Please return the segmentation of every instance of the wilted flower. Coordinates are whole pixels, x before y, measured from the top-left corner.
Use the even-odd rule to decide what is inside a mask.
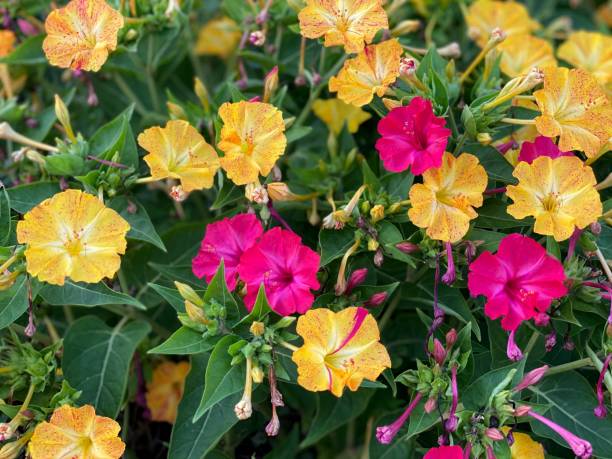
[[[231,19],[227,17],[221,17],[208,22],[200,29],[195,47],[195,52],[200,55],[214,55],[222,58],[226,58],[233,53],[236,49],[240,40],[241,34],[240,27]]]
[[[601,33],[586,31],[578,31],[570,34],[567,40],[558,47],[557,56],[572,65],[573,67],[583,69],[590,73],[602,86],[607,87],[612,83],[612,37]]]
[[[117,11],[110,7],[105,0],[71,0],[65,7],[54,10],[47,16],[45,23],[46,36],[43,43],[43,49],[50,63],[63,68],[70,68],[75,70],[98,71],[106,61],[110,52],[116,50],[118,30],[122,28],[124,23],[123,16]]]
[[[512,78],[527,74],[534,67],[540,68],[556,66],[557,62],[554,56],[553,49],[549,42],[543,39],[530,35],[512,35],[498,45],[497,49],[502,53],[501,56],[500,67],[503,73]]]
[[[550,306],[552,300],[564,296],[567,292],[564,282],[566,278],[562,264],[555,258],[547,254],[544,248],[531,238],[517,234],[512,234],[501,239],[497,254],[485,251],[469,266],[468,285],[471,296],[484,295],[488,298],[485,307],[485,315],[494,320],[503,316],[501,324],[505,330],[514,331],[523,321],[531,319],[539,312],[545,312]]]
[[[360,108],[346,103],[339,99],[335,98],[326,100],[318,99],[312,105],[313,113],[326,124],[330,131],[337,135],[340,134],[345,124],[349,133],[356,133],[362,123],[371,118],[371,114],[364,111]]]
[[[260,47],[264,45],[266,40],[266,36],[264,32],[260,30],[252,31],[249,35],[249,41],[252,45]]]
[[[364,379],[375,381],[385,368],[390,368],[391,362],[386,349],[379,341],[380,336],[376,320],[363,308],[349,307],[336,313],[328,309],[321,308],[310,310],[298,319],[297,332],[304,340],[304,345],[293,353],[292,358],[298,368],[298,384],[310,391],[323,391],[328,390],[340,398],[346,386],[352,391],[356,391]]]
[[[126,446],[118,436],[120,425],[112,419],[96,415],[94,408],[90,404],[79,408],[75,408],[64,405],[54,410],[49,422],[44,421],[37,425],[29,444],[29,453],[33,459],[54,459],[65,456],[68,450],[73,457],[102,457],[110,459],[119,459],[123,454]]]
[[[112,278],[119,268],[121,260],[119,255],[125,253],[127,243],[125,238],[130,226],[117,212],[107,207],[97,198],[87,193],[77,190],[67,190],[43,201],[24,215],[24,219],[17,224],[17,239],[19,243],[29,245],[25,252],[28,272],[42,281],[63,286],[66,277],[76,281],[96,283],[105,278]]]
[[[233,217],[224,219],[207,225],[205,234],[199,251],[192,263],[193,274],[200,278],[205,277],[207,282],[211,281],[217,270],[222,259],[224,263],[225,278],[229,289],[233,290],[236,286],[239,262],[243,253],[254,245],[263,234],[263,226],[254,214],[239,214]]]
[[[185,380],[189,372],[190,366],[188,362],[177,362],[166,361],[154,367],[152,381],[147,384],[146,401],[153,421],[163,421],[171,423],[175,422],[177,414],[178,405],[183,395]]]

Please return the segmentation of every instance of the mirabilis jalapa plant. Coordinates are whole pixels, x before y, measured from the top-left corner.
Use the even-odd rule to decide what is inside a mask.
[[[0,54],[0,458],[238,457],[556,458],[608,458],[612,449],[612,275],[610,143],[612,136],[610,6],[604,2],[553,0],[541,5],[516,1],[344,0],[75,0],[7,3],[1,7]]]

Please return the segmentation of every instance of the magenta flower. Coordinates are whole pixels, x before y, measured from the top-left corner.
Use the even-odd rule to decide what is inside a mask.
[[[463,449],[459,446],[443,446],[432,448],[427,452],[423,459],[462,459],[464,454]]]
[[[527,373],[519,383],[514,387],[513,391],[516,392],[523,390],[533,385],[536,385],[543,378],[550,367],[547,365],[545,365],[534,369]]]
[[[238,270],[240,277],[247,285],[247,293],[245,297],[245,304],[250,311],[255,302],[261,284],[263,284],[270,307],[280,315],[286,316],[297,312],[301,314],[306,312],[311,306],[315,298],[310,289],[318,289],[317,272],[319,268],[320,256],[315,252],[301,243],[300,237],[290,231],[275,227],[265,233],[259,242],[244,252],[240,260]]]
[[[562,152],[550,138],[543,136],[539,136],[535,138],[534,142],[523,142],[518,158],[518,161],[523,161],[530,164],[538,157],[543,156],[547,156],[553,159],[562,156],[575,156],[570,152]]]
[[[389,425],[376,427],[376,437],[380,444],[390,444],[395,436],[410,416],[412,412],[420,402],[423,396],[421,393],[417,392],[414,398],[402,414],[402,415]]]
[[[386,170],[393,172],[402,172],[411,167],[411,172],[415,175],[419,175],[431,168],[440,167],[451,131],[444,127],[445,119],[434,116],[431,101],[420,97],[414,97],[408,106],[393,108],[378,124],[378,132],[382,137],[375,143]]]
[[[205,277],[207,282],[211,281],[215,274],[222,259],[224,260],[225,278],[229,289],[234,290],[237,280],[237,270],[240,259],[244,252],[255,244],[263,232],[263,227],[254,214],[239,214],[231,218],[227,218],[208,225],[198,253],[192,262],[192,272],[199,278]]]
[[[591,444],[587,441],[580,438],[554,422],[544,417],[532,410],[528,410],[527,415],[537,420],[548,427],[555,432],[565,440],[576,456],[580,459],[589,459],[592,455],[593,452]]]
[[[594,413],[598,418],[602,419],[607,416],[607,409],[605,405],[605,399],[603,385],[604,379],[608,371],[608,367],[612,359],[612,353],[607,355],[604,361],[598,380],[596,387],[596,392],[598,400],[598,406],[594,409]]]
[[[565,295],[568,291],[564,283],[566,277],[561,263],[555,258],[547,254],[545,249],[531,238],[517,234],[511,234],[502,239],[496,254],[485,251],[469,266],[468,287],[472,296],[484,295],[488,298],[485,307],[485,314],[492,319],[503,317],[501,324],[505,330],[513,331],[524,321],[531,319],[539,313],[547,311],[552,301]]]

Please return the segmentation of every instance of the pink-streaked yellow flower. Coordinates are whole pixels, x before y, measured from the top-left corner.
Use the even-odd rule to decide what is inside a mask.
[[[222,58],[226,58],[232,54],[236,49],[240,40],[241,34],[240,27],[231,19],[227,17],[221,17],[207,22],[199,31],[195,50],[198,55],[213,55]]]
[[[602,214],[602,205],[599,194],[595,188],[597,182],[592,169],[576,157],[564,156],[553,159],[547,156],[542,156],[535,159],[531,164],[520,162],[512,173],[519,181],[517,185],[507,186],[507,195],[515,202],[507,208],[508,213],[519,220],[529,216],[535,217],[534,231],[539,234],[553,236],[558,241],[566,240],[572,235],[576,227],[581,229],[596,221]]]
[[[512,433],[514,441],[511,447],[511,459],[545,459],[544,449],[542,444],[533,440],[529,434],[513,431]],[[508,433],[510,429],[504,426],[501,430],[506,434]]]
[[[45,28],[47,35],[43,43],[43,49],[50,64],[64,68],[70,68],[75,70],[98,71],[106,61],[110,52],[116,50],[118,30],[123,27],[124,21],[123,16],[117,11],[110,7],[105,0],[71,0],[65,7],[54,10],[49,14],[45,22]]]
[[[470,5],[465,19],[469,28],[468,33],[470,36],[480,47],[484,47],[489,40],[492,31],[497,28],[501,29],[508,37],[515,35],[528,34],[539,28],[539,24],[530,18],[528,10],[523,4],[512,1],[507,2],[491,0],[478,0]]]
[[[534,92],[535,100],[542,115],[535,118],[536,127],[539,133],[547,137],[559,137],[558,147],[563,151],[579,150],[584,152],[589,157],[595,156],[612,135],[612,108],[606,95],[593,76],[583,69],[570,69],[558,67],[544,69],[544,88]]]
[[[350,307],[336,313],[324,308],[310,310],[298,319],[297,332],[304,340],[304,345],[294,352],[292,358],[298,368],[298,384],[310,391],[324,391],[328,390],[338,397],[342,395],[345,387],[356,392],[364,379],[375,381],[383,370],[392,366],[386,347],[379,342],[380,334],[376,320],[364,308]]]
[[[15,33],[10,30],[6,29],[4,30],[0,30],[0,57],[4,57],[8,55],[13,50],[16,39]]]
[[[228,176],[235,184],[240,185],[256,182],[260,175],[265,176],[269,174],[276,161],[285,151],[287,140],[284,133],[285,127],[281,111],[272,105],[266,103],[241,101],[236,103],[224,103],[219,110],[219,115],[224,124],[221,131],[218,148],[226,154],[220,159],[221,167],[226,171]]]
[[[605,87],[610,86],[612,82],[612,37],[597,32],[579,31],[570,34],[569,39],[559,46],[557,53],[558,57],[572,65],[573,67],[583,69],[591,73],[600,84]]]
[[[170,120],[164,128],[157,126],[147,129],[137,137],[139,145],[149,153],[143,158],[151,170],[152,179],[161,180],[167,178],[179,179],[185,192],[210,188],[213,184],[214,176],[220,165],[217,153],[213,147],[207,143],[201,134],[185,120]]]
[[[177,414],[178,405],[183,395],[185,380],[190,369],[189,363],[184,361],[176,363],[169,361],[165,361],[154,368],[151,382],[147,383],[146,401],[153,421],[163,421],[171,423],[175,422]]]
[[[17,239],[20,244],[28,244],[25,253],[28,273],[47,283],[59,285],[63,285],[66,277],[78,282],[96,283],[105,278],[112,278],[121,265],[120,254],[124,254],[127,245],[125,236],[131,226],[115,211],[106,207],[97,197],[78,190],[67,190],[43,201],[24,215],[24,219],[17,224]]]
[[[304,37],[313,39],[315,38],[324,37],[326,47],[342,45],[347,53],[356,53],[362,51],[365,45],[370,43],[379,29],[388,29],[388,19],[381,0],[307,0],[307,6],[300,11],[298,15],[301,33]]]
[[[346,61],[338,75],[331,78],[329,82],[329,91],[338,93],[338,98],[345,102],[359,107],[368,104],[375,94],[382,98],[390,85],[394,83],[399,75],[400,60],[403,50],[397,39],[391,39],[381,43],[368,46],[355,57]]]
[[[423,172],[423,184],[413,184],[409,193],[412,208],[407,213],[413,224],[421,228],[427,228],[426,233],[430,238],[447,242],[457,242],[468,232],[470,221],[478,216],[474,209],[481,206],[483,202],[483,193],[486,188],[488,180],[485,169],[480,165],[477,157],[468,153],[464,153],[455,158],[451,153],[445,152],[441,167]]]
[[[43,422],[37,425],[28,447],[29,453],[32,459],[56,459],[60,458],[83,459],[119,459],[124,453],[125,445],[118,435],[120,431],[120,425],[112,419],[96,415],[94,407],[89,404],[79,408],[63,405],[55,410],[48,422]]]
[[[522,34],[524,35],[512,35],[498,45],[497,49],[502,52],[500,65],[501,71],[511,78],[514,78],[528,74],[531,69],[535,67],[540,68],[549,67],[553,67],[557,64],[552,47],[546,40],[530,35]]]
[[[353,105],[347,104],[338,98],[324,100],[318,98],[313,104],[312,108],[315,115],[325,123],[331,132],[337,135],[340,134],[345,124],[350,133],[356,133],[362,123],[370,119],[372,115]]]

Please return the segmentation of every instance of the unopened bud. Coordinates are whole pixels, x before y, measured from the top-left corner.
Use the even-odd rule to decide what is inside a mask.
[[[266,36],[264,32],[260,30],[258,30],[250,33],[249,37],[249,41],[252,45],[260,47],[264,45],[265,44]]]
[[[64,128],[68,137],[72,142],[76,141],[75,135],[71,125],[70,118],[68,110],[66,106],[60,97],[56,93],[55,98],[55,113],[57,118],[60,123]]]
[[[411,242],[406,241],[396,244],[395,246],[397,249],[406,254],[410,254],[421,251],[418,245]]]
[[[375,254],[373,260],[374,263],[377,267],[381,267],[383,263],[384,259],[384,255],[381,249],[378,249]]]
[[[402,105],[401,101],[396,100],[394,99],[386,98],[382,98],[383,105],[390,111],[394,109],[395,108],[401,107]]]
[[[507,34],[501,28],[497,27],[492,30],[490,37],[490,40],[496,43],[500,43],[504,41],[507,37]]]
[[[525,389],[530,386],[537,384],[545,375],[549,368],[549,365],[544,365],[533,370],[527,373],[523,378],[517,385],[513,390],[513,391],[517,392]]]
[[[267,191],[269,198],[273,201],[280,201],[278,202],[287,201],[293,201],[300,200],[300,196],[296,195],[291,191],[286,183],[282,182],[272,182],[267,185]]]
[[[531,407],[526,405],[522,405],[524,406],[520,406],[514,409],[514,414],[516,417],[520,417],[525,416],[531,411]]]
[[[138,37],[138,31],[135,29],[130,29],[126,32],[125,36],[125,40],[128,42],[134,40]]]
[[[210,112],[210,100],[209,94],[204,84],[199,78],[195,77],[194,82],[194,91],[204,109],[206,113]]]
[[[369,251],[376,251],[379,249],[379,245],[380,245],[377,239],[370,237],[367,242],[367,247]]]
[[[458,59],[461,55],[461,50],[460,45],[456,42],[452,42],[447,45],[437,49],[438,53],[440,56],[452,59]]]
[[[501,441],[505,438],[503,434],[499,429],[495,428],[487,428],[485,431],[485,435],[490,439],[494,441]]]
[[[193,289],[193,288],[186,284],[176,281],[174,283],[182,298],[193,303],[194,304],[200,307],[204,307],[204,303],[202,299]]]
[[[541,312],[543,313],[538,313],[534,318],[534,322],[536,326],[541,327],[545,327],[549,325],[550,321],[550,316],[546,313]]]
[[[266,76],[264,80],[264,89],[263,102],[265,103],[269,102],[272,97],[277,89],[279,83],[278,70],[278,66],[275,66]]]
[[[421,26],[421,22],[418,20],[403,20],[394,27],[391,31],[391,37],[397,37],[415,32],[419,30]]]
[[[273,326],[274,329],[278,329],[285,328],[289,326],[296,321],[296,317],[289,316],[285,316],[275,323]]]
[[[451,349],[457,340],[458,334],[457,336],[457,331],[453,328],[445,335],[446,347],[447,349]]]
[[[557,341],[556,332],[553,330],[551,333],[546,336],[545,343],[545,348],[547,352],[551,352],[556,345]]]
[[[254,383],[260,383],[263,381],[264,377],[264,373],[260,366],[254,366],[251,370],[251,376]]]
[[[192,322],[199,324],[206,325],[210,322],[206,316],[204,309],[200,306],[195,305],[195,304],[188,300],[185,300],[184,304],[187,315]]]
[[[20,30],[24,35],[29,36],[34,36],[39,34],[40,33],[38,28],[34,25],[28,21],[22,18],[18,18],[17,20],[17,24]]]
[[[376,307],[382,305],[386,300],[388,295],[387,292],[378,292],[374,294],[365,302],[365,307]]]
[[[430,397],[426,402],[424,406],[424,410],[427,414],[431,413],[436,409],[438,405],[437,400],[435,397]]]
[[[250,330],[251,334],[255,336],[261,336],[263,335],[265,330],[265,326],[263,322],[255,321],[251,324],[249,331]]]
[[[488,133],[478,133],[476,137],[477,140],[480,144],[484,145],[488,145],[492,142],[492,138],[490,134]]]
[[[385,217],[385,209],[383,205],[377,204],[370,210],[370,214],[372,223],[375,223],[381,220]]]
[[[362,268],[356,270],[352,272],[347,283],[346,288],[344,292],[347,295],[351,293],[353,289],[362,284],[365,280],[367,276],[368,272],[368,268]]]
[[[396,203],[391,204],[388,208],[388,212],[389,214],[393,214],[401,210],[401,204],[396,202]]]
[[[435,337],[433,344],[433,348],[432,355],[434,359],[439,365],[443,365],[445,359],[447,354],[445,349],[441,342],[436,338]]]
[[[172,119],[187,120],[188,118],[187,114],[181,106],[175,103],[169,101],[166,103],[168,111],[171,116]]]
[[[594,235],[598,236],[601,234],[602,228],[601,224],[598,222],[594,222],[590,224],[590,230]]]

